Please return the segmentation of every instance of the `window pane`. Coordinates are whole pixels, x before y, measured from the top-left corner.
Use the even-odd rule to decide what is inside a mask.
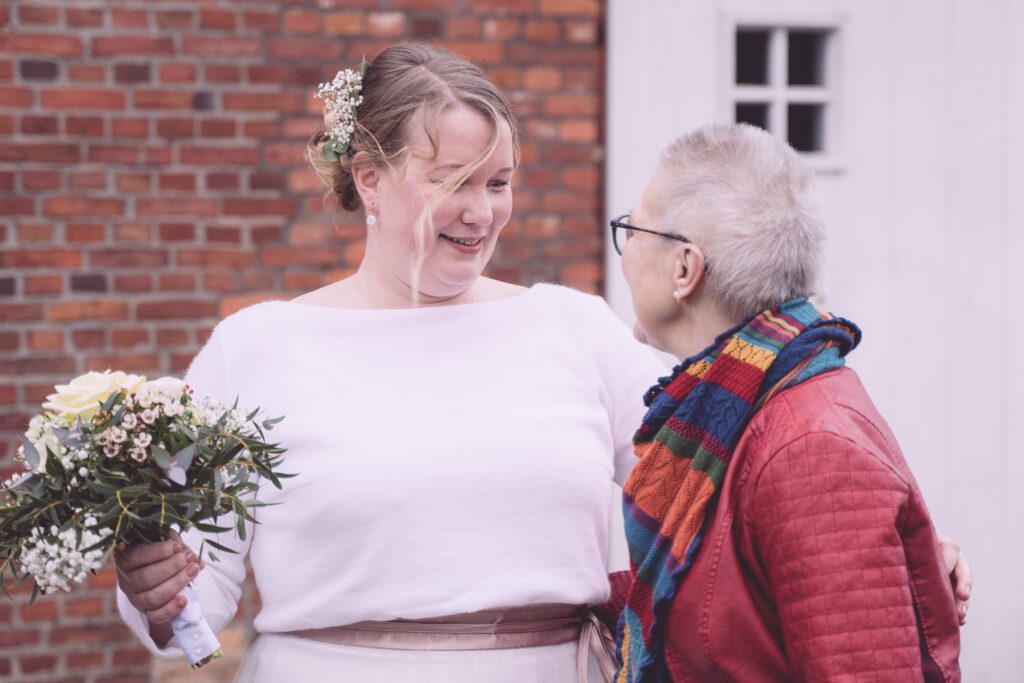
[[[827,33],[820,31],[788,31],[788,85],[825,85],[825,46],[827,38]]]
[[[767,85],[769,81],[768,76],[769,32],[765,30],[738,30],[736,34],[736,66],[735,83],[742,84]]]
[[[765,130],[769,130],[769,105],[766,103],[737,103],[735,106],[735,121],[738,123],[747,123],[761,128]]]
[[[789,104],[787,113],[788,125],[788,142],[796,150],[806,152],[823,151],[823,132],[824,104]]]

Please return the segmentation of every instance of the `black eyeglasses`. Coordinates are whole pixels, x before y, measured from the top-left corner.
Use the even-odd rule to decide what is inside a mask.
[[[630,239],[634,232],[644,232],[692,244],[691,240],[683,236],[637,227],[625,222],[629,218],[629,214],[624,214],[610,221],[613,239],[613,244],[618,254],[622,255],[622,248],[620,247],[618,235],[620,229],[625,231],[626,240]]]

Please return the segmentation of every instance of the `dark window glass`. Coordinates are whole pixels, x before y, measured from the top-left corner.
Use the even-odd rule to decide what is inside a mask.
[[[738,30],[736,34],[736,67],[735,82],[739,84],[768,85],[769,63],[769,32],[765,30]]]
[[[761,128],[765,130],[769,130],[769,105],[766,103],[737,103],[735,106],[735,121],[738,123],[747,123]]]
[[[824,104],[788,104],[787,119],[788,142],[794,149],[804,152],[823,151],[823,134]]]
[[[800,86],[815,85],[825,85],[825,45],[827,38],[827,33],[820,31],[788,31],[788,84]]]

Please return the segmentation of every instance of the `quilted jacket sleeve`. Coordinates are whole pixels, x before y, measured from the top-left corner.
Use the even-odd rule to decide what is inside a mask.
[[[922,667],[918,632],[906,558],[900,531],[912,491],[906,481],[885,462],[842,435],[820,432],[801,435],[774,452],[756,476],[746,512],[749,537],[762,564],[767,588],[777,610],[785,651],[793,670],[803,681],[875,680],[922,680]]]

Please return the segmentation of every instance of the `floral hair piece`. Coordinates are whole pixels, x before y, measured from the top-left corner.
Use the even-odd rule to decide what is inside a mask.
[[[329,140],[322,148],[323,157],[329,161],[337,161],[347,150],[350,139],[355,130],[355,110],[363,101],[361,94],[362,82],[369,64],[364,57],[358,70],[346,69],[339,71],[331,82],[319,84],[315,97],[324,100],[324,118]]]

